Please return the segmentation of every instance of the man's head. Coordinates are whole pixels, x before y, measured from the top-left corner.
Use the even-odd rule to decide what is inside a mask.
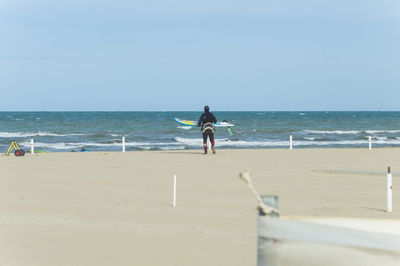
[[[206,112],[209,112],[209,106],[206,105],[204,108],[205,113]]]

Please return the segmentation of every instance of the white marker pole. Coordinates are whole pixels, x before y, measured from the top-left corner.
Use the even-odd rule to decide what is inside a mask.
[[[34,140],[32,136],[31,139],[31,154],[34,154]]]
[[[123,134],[122,139],[122,152],[125,152],[125,137]]]
[[[392,212],[392,176],[391,172],[390,167],[388,167],[387,180],[387,207],[386,211],[388,212]]]
[[[174,179],[173,192],[173,206],[175,209],[176,203],[176,175],[174,175]]]
[[[372,138],[373,137],[369,136],[369,150],[373,149],[372,148]]]
[[[293,140],[292,135],[290,135],[289,142],[289,147],[291,151],[293,148]]]

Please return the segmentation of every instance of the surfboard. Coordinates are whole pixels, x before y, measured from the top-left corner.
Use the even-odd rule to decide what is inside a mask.
[[[175,121],[180,124],[186,126],[197,126],[197,122],[196,122],[192,120],[182,120],[178,118],[175,118]],[[214,125],[217,127],[231,127],[235,125],[228,122],[218,122]]]

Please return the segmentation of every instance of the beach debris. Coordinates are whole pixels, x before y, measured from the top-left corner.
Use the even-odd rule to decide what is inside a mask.
[[[14,155],[18,157],[20,156],[24,156],[25,155],[25,151],[22,149],[20,149],[18,145],[14,139],[11,144],[6,154],[6,156],[10,156],[8,155],[14,151]]]
[[[257,200],[258,204],[258,209],[264,213],[264,215],[270,216],[269,215],[274,213],[277,215],[279,215],[279,210],[270,206],[267,206],[263,201],[260,195],[255,189],[252,184],[252,181],[250,173],[248,171],[244,171],[240,173],[239,176],[248,186],[252,192],[255,196]]]

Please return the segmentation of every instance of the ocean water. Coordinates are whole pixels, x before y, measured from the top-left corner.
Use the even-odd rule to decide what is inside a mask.
[[[116,151],[121,150],[121,136],[126,135],[126,150],[170,150],[201,149],[202,145],[201,133],[199,128],[181,126],[174,121],[174,117],[190,120],[197,120],[202,112],[0,112],[0,153],[6,152],[12,140],[16,140],[19,145],[28,150],[30,146],[30,138],[34,137],[36,151],[79,151],[83,148],[92,151]],[[219,121],[227,120],[235,125],[232,129],[233,134],[231,136],[226,128],[216,128],[216,145],[217,149],[234,148],[288,148],[289,142],[289,135],[293,135],[293,142],[294,148],[334,147],[368,147],[368,136],[372,135],[373,147],[400,147],[400,112],[213,112]]]

